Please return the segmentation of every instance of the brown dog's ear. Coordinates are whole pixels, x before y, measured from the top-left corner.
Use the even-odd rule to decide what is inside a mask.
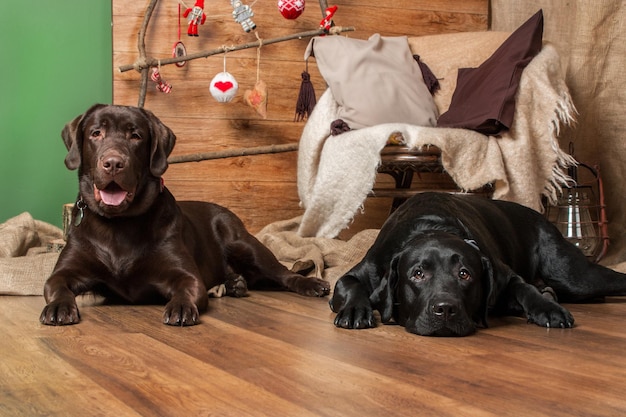
[[[82,157],[81,155],[82,151],[82,133],[81,124],[84,119],[98,108],[106,106],[102,104],[95,104],[84,113],[78,116],[70,122],[66,124],[61,133],[63,140],[68,151],[68,153],[65,158],[65,164],[68,169],[72,170],[76,169],[80,166]]]
[[[150,121],[151,137],[150,172],[151,171],[152,176],[159,177],[167,170],[168,164],[167,159],[174,147],[176,138],[172,130],[162,123],[150,110],[142,109]]]
[[[382,323],[388,323],[393,319],[397,319],[396,293],[398,281],[397,265],[398,261],[398,257],[396,255],[392,260],[386,273],[383,277],[378,287],[374,289],[374,290],[370,296],[370,302],[373,308],[380,312]]]

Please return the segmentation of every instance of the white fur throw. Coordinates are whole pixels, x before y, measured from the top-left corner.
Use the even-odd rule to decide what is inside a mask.
[[[541,199],[542,194],[554,202],[560,187],[568,180],[562,169],[576,162],[560,149],[557,138],[560,126],[572,122],[575,110],[561,72],[559,55],[553,46],[546,43],[541,51],[529,64],[523,72],[518,92],[514,122],[510,130],[498,137],[486,136],[471,130],[415,126],[407,124],[383,124],[351,131],[335,136],[330,136],[330,124],[337,118],[337,105],[329,89],[323,94],[307,122],[300,140],[298,159],[298,190],[301,203],[305,210],[298,232],[300,236],[310,236],[334,238],[349,224],[372,188],[376,177],[376,169],[380,162],[380,153],[391,133],[400,132],[409,146],[416,147],[432,144],[442,149],[442,165],[462,190],[476,189],[490,182],[495,183],[494,198],[518,202],[539,211],[543,209]]]

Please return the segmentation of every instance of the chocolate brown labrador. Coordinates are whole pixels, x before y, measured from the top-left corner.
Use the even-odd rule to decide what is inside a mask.
[[[301,276],[282,266],[268,249],[246,230],[242,222],[226,208],[206,202],[178,202],[163,184],[162,176],[168,167],[167,158],[175,145],[175,135],[151,112],[141,108],[123,106],[95,105],[64,127],[62,136],[68,151],[65,162],[68,169],[78,169],[79,191],[67,242],[51,275],[45,283],[44,294],[47,303],[39,319],[46,325],[65,325],[79,323],[80,316],[75,297],[80,294],[91,293],[103,296],[108,302],[131,304],[165,304],[163,319],[164,324],[185,326],[199,323],[201,313],[207,309],[208,300],[207,289],[226,282],[233,295],[243,295],[247,287],[284,289],[308,296],[323,296],[329,294],[330,286],[326,281]]]
[[[556,301],[579,302],[605,296],[626,295],[626,275],[590,262],[577,247],[565,240],[556,227],[536,211],[515,203],[491,200],[477,195],[455,195],[444,193],[423,193],[410,198],[387,219],[374,243],[361,262],[337,281],[330,304],[332,310],[337,313],[334,323],[337,327],[355,329],[376,327],[376,320],[373,311],[379,310],[382,323],[396,323],[405,327],[407,331],[421,335],[450,336],[464,336],[474,333],[478,326],[487,326],[487,314],[525,315],[528,321],[544,327],[571,328],[575,321],[568,310]]]

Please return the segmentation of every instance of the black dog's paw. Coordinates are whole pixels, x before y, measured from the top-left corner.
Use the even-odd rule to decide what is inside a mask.
[[[527,318],[529,323],[534,323],[540,326],[548,328],[572,328],[574,325],[574,318],[570,312],[558,304],[554,304],[546,308],[527,313]]]
[[[189,326],[199,324],[199,311],[197,307],[194,303],[187,301],[181,301],[173,299],[165,305],[165,309],[163,315],[163,323],[168,325],[177,326]]]
[[[51,302],[45,306],[40,316],[40,323],[47,325],[70,325],[79,323],[81,319],[77,305],[74,299],[70,301],[56,301]]]
[[[328,295],[330,292],[330,283],[327,281],[321,279],[297,275],[289,289],[301,295],[308,296],[322,297]]]
[[[346,306],[340,309],[335,318],[334,323],[336,327],[348,329],[363,329],[376,327],[376,322],[371,305],[368,303],[363,303],[350,306]]]

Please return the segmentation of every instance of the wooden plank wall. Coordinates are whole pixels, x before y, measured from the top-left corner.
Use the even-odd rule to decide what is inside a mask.
[[[253,88],[257,77],[257,48],[227,53],[226,68],[239,82],[239,93],[230,103],[218,103],[208,91],[211,78],[224,69],[223,54],[192,61],[182,68],[171,65],[161,67],[161,76],[174,87],[170,94],[159,93],[151,81],[144,104],[178,135],[174,155],[276,144],[298,143],[304,123],[294,122],[294,112],[304,64],[303,54],[309,39],[300,39],[261,47],[260,54],[259,77],[267,83],[269,96],[267,118],[263,119],[242,101],[243,91]],[[291,218],[302,214],[296,188],[296,152],[242,157],[171,165],[165,176],[166,184],[177,198],[212,201],[225,206],[237,213],[253,233],[273,221]],[[334,19],[336,25],[356,27],[356,31],[345,34],[351,37],[365,39],[374,33],[390,36],[406,35],[413,36],[450,32],[486,30],[488,23],[488,0],[396,0],[381,8],[381,2],[376,0],[342,0],[328,3],[339,6]],[[137,105],[138,101],[140,74],[135,71],[119,72],[119,66],[134,63],[138,56],[137,38],[149,0],[136,1],[112,0],[113,9],[114,85],[114,104]],[[186,36],[186,20],[181,17],[181,39],[190,53],[256,41],[255,33],[245,33],[233,19],[229,0],[205,1],[206,24],[200,26],[198,38]],[[296,20],[287,20],[280,15],[275,0],[244,1],[252,7],[258,35],[263,40],[318,28],[322,14],[318,1],[308,0],[303,14]],[[146,36],[147,55],[156,58],[171,58],[172,45],[178,40],[178,1],[162,0],[157,3]],[[383,221],[387,213],[388,202],[369,203],[366,207],[367,226],[375,226]],[[316,67],[314,59],[309,59],[309,70],[318,98],[325,89],[325,84]],[[186,0],[187,6],[193,6],[193,0]]]

